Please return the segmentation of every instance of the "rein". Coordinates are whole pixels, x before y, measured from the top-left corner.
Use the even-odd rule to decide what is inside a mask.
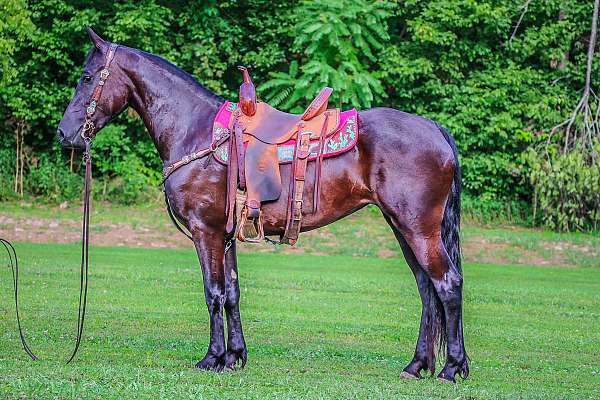
[[[83,333],[87,302],[89,267],[89,230],[91,186],[92,181],[91,146],[96,129],[92,118],[95,112],[107,79],[110,74],[109,68],[119,45],[111,43],[107,52],[104,67],[100,73],[100,79],[92,94],[89,105],[86,109],[86,114],[84,122],[81,128],[81,135],[85,144],[84,156],[85,170],[83,197],[82,231],[80,277],[80,285],[76,341],[72,352],[66,363],[69,364],[75,357],[79,349]],[[27,343],[21,326],[18,297],[18,258],[14,248],[10,242],[0,238],[0,242],[3,244],[9,255],[9,263],[12,273],[17,324],[23,349],[33,361],[39,359],[31,350]]]
[[[75,357],[79,349],[83,333],[87,301],[89,266],[89,235],[90,201],[92,176],[91,157],[91,144],[95,133],[96,127],[92,119],[95,112],[105,84],[110,74],[109,68],[118,47],[116,43],[111,43],[108,50],[104,67],[100,73],[100,79],[92,94],[90,103],[86,110],[86,115],[81,134],[85,144],[84,156],[85,168],[83,199],[82,243],[81,252],[80,287],[78,314],[77,334],[75,346],[71,355],[67,362],[68,365]]]
[[[90,200],[92,173],[91,175],[91,138],[85,141],[86,146],[84,154],[85,168],[83,199],[82,243],[81,252],[80,283],[79,305],[78,310],[77,335],[75,346],[71,355],[67,362],[67,365],[73,360],[79,349],[83,332],[86,309],[87,302],[88,282],[89,256],[89,230]]]
[[[31,351],[27,343],[24,335],[22,329],[20,318],[18,296],[18,287],[19,289],[18,280],[19,273],[18,264],[18,258],[15,249],[11,243],[4,239],[0,238],[0,241],[6,250],[8,254],[9,260],[9,266],[12,273],[14,293],[14,298],[16,313],[16,317],[20,338],[24,351],[29,355],[32,360],[37,360],[37,356]]]
[[[75,357],[79,349],[83,332],[87,301],[89,261],[89,227],[91,180],[91,159],[90,150],[91,140],[85,140],[86,146],[84,155],[85,167],[85,175],[83,197],[83,211],[81,261],[80,272],[80,287],[77,326],[77,334],[75,344],[72,352],[66,363],[69,364]],[[29,346],[24,335],[20,318],[19,297],[19,269],[18,258],[14,246],[7,240],[0,238],[0,242],[8,253],[9,267],[12,273],[13,289],[17,324],[21,343],[24,350],[30,358],[34,361],[38,359]]]

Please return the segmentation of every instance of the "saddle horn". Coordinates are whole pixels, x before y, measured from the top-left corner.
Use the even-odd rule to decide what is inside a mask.
[[[256,112],[256,94],[255,87],[251,79],[248,71],[246,67],[242,66],[238,66],[238,69],[242,72],[243,78],[243,82],[239,89],[239,105],[242,112],[246,115],[252,117]]]

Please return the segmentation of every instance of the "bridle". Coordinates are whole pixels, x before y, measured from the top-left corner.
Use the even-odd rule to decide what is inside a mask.
[[[111,42],[106,56],[104,68],[100,72],[100,79],[92,94],[89,105],[86,109],[86,116],[81,129],[81,136],[86,142],[92,140],[95,134],[95,125],[92,119],[95,112],[103,90],[106,81],[110,75],[109,67],[114,58],[118,45]]]
[[[104,87],[110,73],[109,67],[114,58],[118,45],[111,42],[106,57],[104,66],[100,73],[100,79],[92,94],[89,105],[86,109],[86,114],[84,122],[81,128],[81,136],[85,143],[84,157],[85,167],[85,174],[83,196],[83,213],[80,279],[80,287],[77,328],[77,335],[74,348],[66,364],[73,360],[79,349],[83,332],[87,301],[89,254],[89,231],[90,199],[92,175],[91,170],[91,143],[96,132],[96,126],[92,119],[94,115]],[[17,324],[22,345],[26,353],[34,360],[39,359],[31,350],[27,343],[21,327],[18,297],[18,261],[15,249],[8,241],[0,238],[0,242],[6,249],[9,255],[9,265],[12,271]]]

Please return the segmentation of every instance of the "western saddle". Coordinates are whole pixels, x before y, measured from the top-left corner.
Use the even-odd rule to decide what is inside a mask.
[[[263,102],[257,102],[255,89],[247,69],[243,67],[238,67],[243,75],[243,82],[239,91],[239,106],[234,112],[232,123],[232,133],[228,146],[228,181],[227,230],[232,233],[237,218],[237,229],[235,233],[238,240],[249,242],[258,242],[264,240],[264,233],[261,208],[262,203],[279,199],[282,191],[282,182],[278,157],[278,145],[295,140],[288,199],[285,231],[279,242],[294,245],[300,233],[304,200],[305,175],[310,153],[310,141],[318,140],[315,174],[315,185],[313,193],[313,213],[318,210],[320,191],[320,177],[325,141],[337,128],[340,116],[340,109],[327,109],[328,100],[333,90],[326,86],[310,104],[303,114],[291,114],[280,111]],[[236,204],[238,212],[235,219]]]

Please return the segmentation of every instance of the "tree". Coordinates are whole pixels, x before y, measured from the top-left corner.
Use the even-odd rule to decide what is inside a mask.
[[[1,9],[3,17],[0,21],[0,82],[1,86],[7,86],[9,82],[17,77],[18,71],[14,57],[15,53],[15,49],[19,43],[28,40],[30,30],[33,28],[26,5],[23,1],[12,1],[10,2],[3,2]],[[25,164],[24,136],[28,131],[26,122],[23,115],[17,115],[10,119],[8,124],[13,130],[15,137],[15,150],[14,179],[13,191],[23,197],[24,168]]]
[[[595,0],[592,17],[591,30],[588,47],[585,79],[585,83],[582,96],[577,104],[570,117],[552,129],[552,133],[564,127],[564,136],[563,153],[565,154],[576,147],[580,147],[589,153],[591,162],[595,162],[598,156],[597,144],[600,139],[600,127],[599,123],[600,107],[600,99],[592,88],[592,79],[593,62],[595,51],[597,36],[599,5],[600,1]]]
[[[275,72],[269,75],[273,78],[257,89],[266,92],[266,97],[273,105],[297,112],[301,112],[302,106],[300,100],[311,100],[324,85],[334,87],[332,102],[338,106],[370,107],[376,99],[380,99],[386,95],[378,78],[371,70],[371,65],[377,61],[379,52],[383,49],[383,43],[389,39],[386,20],[390,15],[390,6],[382,2],[375,2],[364,0],[318,0],[303,2],[294,13],[294,18],[297,22],[296,28],[290,33],[295,37],[293,47],[294,60],[290,64],[288,72]]]
[[[530,180],[534,188],[534,216],[539,206],[545,224],[554,229],[563,230],[597,230],[600,225],[600,165],[597,160],[600,149],[600,127],[598,121],[600,110],[600,100],[592,87],[592,75],[597,33],[599,6],[600,0],[595,0],[591,20],[592,21],[586,58],[585,79],[582,95],[568,118],[553,128],[541,148],[531,149],[528,156],[531,167]],[[555,134],[559,131],[563,136],[556,139]]]

